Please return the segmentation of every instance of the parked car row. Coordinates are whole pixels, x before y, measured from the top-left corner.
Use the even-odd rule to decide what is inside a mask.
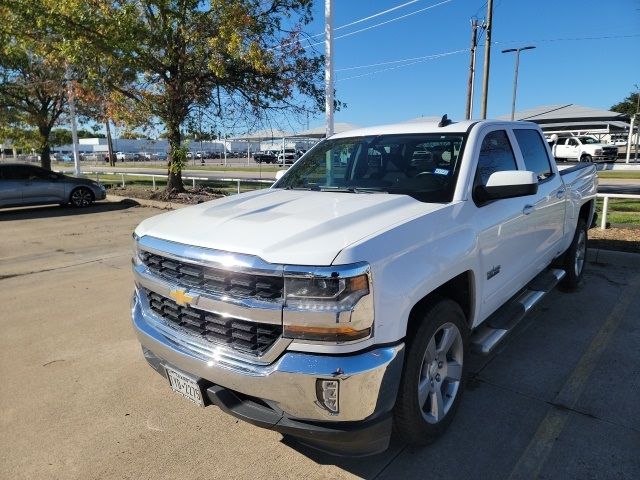
[[[256,152],[253,157],[256,163],[277,163],[292,164],[306,152],[305,150],[298,150],[289,148],[282,150],[268,150]]]

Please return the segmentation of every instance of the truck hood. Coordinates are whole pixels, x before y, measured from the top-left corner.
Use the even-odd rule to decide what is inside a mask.
[[[179,243],[257,256],[270,263],[306,265],[330,265],[334,259],[344,248],[365,237],[380,232],[414,217],[442,208],[443,204],[426,204],[404,195],[339,193],[269,189],[234,196],[197,205],[159,215],[143,221],[136,230],[138,237],[147,235]]]

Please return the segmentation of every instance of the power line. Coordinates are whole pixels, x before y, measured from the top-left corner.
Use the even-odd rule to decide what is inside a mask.
[[[389,71],[405,67],[414,65],[428,61],[434,59],[465,52],[470,51],[467,49],[455,50],[457,51],[446,52],[439,54],[431,55],[415,61],[408,63],[374,71],[349,77],[335,80],[338,82],[355,79]]]
[[[547,42],[575,41],[590,40],[605,40],[609,39],[632,38],[639,37],[640,33],[636,34],[616,35],[591,36],[589,37],[570,37],[562,38],[546,39],[524,40],[519,40],[497,41],[491,42],[494,44],[505,44],[524,43]]]
[[[442,0],[441,2],[422,8],[413,12],[396,17],[386,21],[363,28],[335,37],[334,40],[335,40],[351,36],[381,26],[403,19],[408,17],[443,5],[451,2],[454,0]],[[325,43],[323,41],[309,44],[304,48],[307,48],[323,44]],[[279,47],[274,47],[273,49],[281,48]],[[323,33],[318,35],[324,35]]]
[[[401,4],[397,5],[388,9],[384,10],[366,17],[361,18],[344,25],[334,28],[334,31],[342,29],[364,22],[410,5],[423,0],[412,0]],[[304,41],[309,41],[313,38],[319,37],[324,35],[324,31],[313,35],[309,35]],[[289,42],[279,46],[273,47],[273,49],[278,49],[284,46],[291,44],[293,42]]]
[[[335,37],[335,39],[339,39],[347,37],[381,26],[400,20],[424,11],[429,10],[448,3],[454,0],[443,0],[443,1],[401,16],[364,28]],[[321,44],[324,42],[320,42],[309,45],[309,47]]]
[[[389,65],[399,63],[409,62],[419,60],[426,60],[454,54],[458,53],[467,52],[469,49],[462,49],[453,51],[416,57],[396,60],[378,63],[351,67],[343,68],[335,70],[337,72],[347,71],[372,67]]]
[[[336,28],[334,29],[337,30],[342,29],[377,17],[404,7],[422,0],[412,0],[402,4],[366,17],[360,19]],[[321,33],[313,36],[319,36],[323,34]]]

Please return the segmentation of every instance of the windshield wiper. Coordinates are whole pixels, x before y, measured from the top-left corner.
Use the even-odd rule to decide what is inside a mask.
[[[293,186],[289,185],[283,188],[286,190],[295,190],[314,191],[320,191],[320,188],[317,186]]]
[[[340,192],[351,193],[388,193],[387,191],[379,188],[367,187],[336,187],[324,186],[320,187],[320,191]]]

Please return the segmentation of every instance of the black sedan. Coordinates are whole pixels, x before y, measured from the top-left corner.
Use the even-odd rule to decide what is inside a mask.
[[[90,179],[70,177],[35,166],[26,164],[10,163],[8,164],[0,164],[0,208],[7,207],[59,203],[57,204],[70,204],[75,207],[86,207],[90,205],[96,200],[106,199],[106,192],[104,186]]]

